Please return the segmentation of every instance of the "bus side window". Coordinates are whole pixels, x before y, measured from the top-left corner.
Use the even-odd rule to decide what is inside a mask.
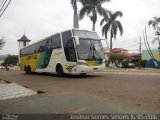
[[[40,51],[41,42],[40,44],[40,41],[37,45],[37,49],[36,50],[38,54]]]
[[[67,31],[67,32],[62,33],[62,37],[64,49],[65,54],[66,58],[67,61],[76,62],[77,61],[76,56],[76,54],[74,46],[73,40],[71,36],[71,31]]]
[[[45,45],[43,46],[45,46],[45,50],[49,50],[50,48],[50,39],[48,39],[45,41]]]
[[[43,50],[42,41],[41,43],[40,41],[39,46],[38,52],[42,52]]]
[[[30,54],[34,54],[34,46],[32,45],[29,50]]]
[[[50,48],[54,49],[61,48],[61,46],[60,35],[58,35],[60,34],[53,36],[51,40],[51,41],[52,46],[51,44],[52,47]]]
[[[24,56],[23,55],[23,50],[20,50],[20,57]]]
[[[35,44],[34,49],[34,54],[37,53],[37,48],[38,44],[39,43]]]
[[[61,48],[61,42],[60,35],[57,35],[56,38],[56,46],[57,48]]]
[[[25,56],[26,54],[25,53],[25,49],[22,50],[22,55]]]
[[[51,48],[54,49],[55,49],[54,39],[54,35],[51,39]]]

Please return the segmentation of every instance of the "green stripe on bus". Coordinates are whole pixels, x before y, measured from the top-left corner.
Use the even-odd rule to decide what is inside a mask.
[[[51,57],[52,51],[53,50],[47,50],[47,51],[40,53],[40,57],[38,63],[37,68],[46,68],[48,65]]]

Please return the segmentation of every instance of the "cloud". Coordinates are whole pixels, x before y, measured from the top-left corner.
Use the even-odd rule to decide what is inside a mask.
[[[6,45],[2,51],[0,51],[0,54],[18,54],[18,45],[17,41],[25,32],[27,37],[32,40],[32,42],[57,32],[72,28],[73,22],[73,10],[70,4],[70,0],[16,0],[11,2],[11,3],[4,14],[0,19],[0,26],[1,30],[0,32],[0,36],[5,36]],[[117,34],[117,40],[113,42],[113,47],[124,47],[128,49],[136,48],[139,46],[134,43],[139,42],[139,37],[142,36],[142,32],[144,31],[144,27],[147,26],[147,22],[155,16],[160,16],[160,9],[159,4],[160,6],[160,0],[113,0],[103,5],[103,6],[113,11],[119,10],[123,12],[123,17],[118,19],[121,21],[124,28],[124,35],[121,37]],[[89,18],[85,17],[84,19],[80,21],[80,29],[87,29],[92,30],[92,24]],[[154,38],[153,29],[148,27],[148,34],[150,42]],[[96,25],[96,30],[101,37],[101,27],[98,25],[101,19],[100,17]],[[157,44],[151,44],[152,48],[157,48]]]

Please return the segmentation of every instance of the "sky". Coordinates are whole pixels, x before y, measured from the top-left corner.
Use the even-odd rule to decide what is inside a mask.
[[[2,51],[0,49],[0,54],[18,54],[18,44],[17,40],[21,38],[24,33],[31,41],[31,43],[55,33],[73,28],[73,10],[69,0],[12,0],[9,6],[3,15],[0,19],[0,38],[4,36],[5,38],[6,44]],[[113,41],[113,48],[124,48],[130,50],[128,51],[133,53],[138,52],[139,46],[139,42],[140,36],[143,36],[143,32],[146,25],[148,38],[151,48],[156,49],[158,48],[158,42],[153,43],[151,42],[155,36],[154,37],[154,32],[153,28],[148,26],[148,21],[155,16],[160,17],[160,0],[111,0],[111,2],[103,3],[103,7],[114,12],[115,11],[123,11],[123,17],[117,19],[123,24],[124,34],[121,36],[117,33],[117,39]],[[84,19],[79,21],[80,29],[91,30],[92,28],[92,24],[89,18],[85,17]],[[98,20],[96,24],[96,31],[102,39],[101,31],[101,27],[99,24],[102,18],[102,17],[98,16]],[[143,43],[143,38],[142,40],[142,49],[145,49],[145,45]],[[78,4],[79,11],[82,5]],[[107,39],[108,45],[109,43],[109,39]],[[1,2],[3,0],[0,0],[0,4]]]

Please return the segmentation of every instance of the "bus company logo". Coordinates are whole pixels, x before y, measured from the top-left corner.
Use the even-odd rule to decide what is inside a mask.
[[[66,69],[69,71],[67,72],[72,72],[72,70],[75,65],[71,66],[68,66]]]
[[[61,55],[63,53],[61,52],[58,52],[54,53],[54,57],[55,55],[56,57]]]

